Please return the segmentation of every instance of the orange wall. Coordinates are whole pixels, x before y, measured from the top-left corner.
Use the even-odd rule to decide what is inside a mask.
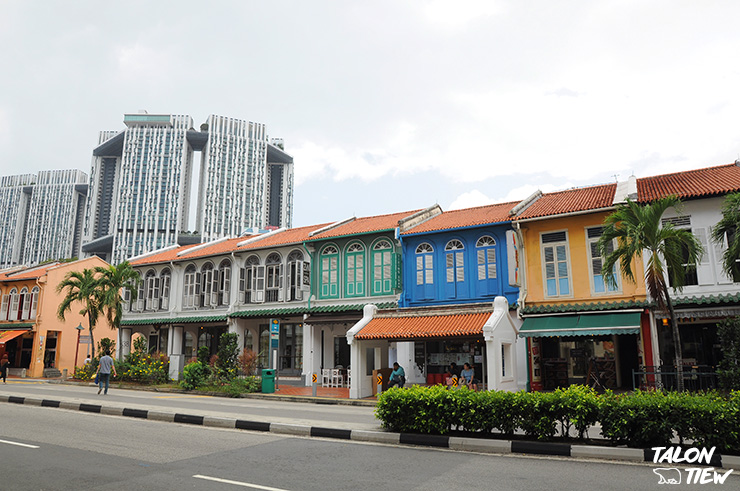
[[[636,301],[644,301],[646,297],[642,259],[633,262],[632,269],[636,280],[636,284],[624,278],[620,279],[621,292],[596,294],[592,293],[590,265],[586,237],[586,228],[601,225],[608,212],[602,212],[521,223],[525,251],[526,283],[527,295],[524,306],[530,306],[543,303],[548,304]],[[567,230],[569,254],[569,263],[571,278],[571,295],[566,297],[545,297],[544,286],[544,278],[541,253],[540,234]]]
[[[40,342],[46,343],[48,336],[48,331],[59,331],[57,346],[56,368],[61,371],[66,368],[70,377],[74,373],[75,353],[77,346],[77,326],[81,323],[84,328],[81,335],[89,335],[87,318],[77,313],[84,307],[79,303],[73,304],[71,310],[65,314],[65,320],[61,321],[57,316],[57,310],[65,293],[56,293],[56,287],[69,271],[80,271],[98,266],[109,266],[106,262],[96,256],[71,263],[65,263],[50,269],[47,274],[37,280],[41,290],[34,329],[34,349],[30,367],[27,377],[42,377],[44,366],[43,359],[46,346],[40,346]],[[100,316],[93,332],[96,346],[100,339],[107,337],[117,341],[117,331],[111,328],[104,316]],[[83,364],[87,351],[87,345],[80,343],[77,365]],[[36,284],[36,280],[30,280],[27,285],[29,289]]]

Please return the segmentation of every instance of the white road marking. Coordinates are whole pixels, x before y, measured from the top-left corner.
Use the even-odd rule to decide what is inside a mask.
[[[267,491],[288,491],[284,489],[271,487],[248,483],[243,482],[224,479],[209,476],[199,475],[194,475],[191,477],[195,478],[234,485],[243,487],[247,487]]]
[[[2,443],[19,446],[30,448],[40,448],[39,446],[31,445],[17,442],[2,440],[0,440],[0,443]]]

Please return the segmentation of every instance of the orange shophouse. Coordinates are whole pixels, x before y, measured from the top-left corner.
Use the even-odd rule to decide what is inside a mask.
[[[63,321],[57,317],[57,310],[65,292],[57,293],[56,288],[69,272],[109,265],[96,256],[89,258],[67,263],[54,262],[30,268],[18,268],[0,273],[0,357],[7,352],[10,362],[10,375],[38,378],[45,377],[60,377],[66,369],[69,376],[74,373],[75,359],[78,366],[83,363],[91,347],[87,342],[89,338],[88,319],[78,313],[84,306],[75,302]],[[95,343],[105,337],[117,339],[115,330],[111,329],[105,318],[101,316],[94,331]]]
[[[551,193],[536,193],[523,203],[514,224],[523,252],[520,282],[519,312],[523,320],[519,335],[527,339],[529,381],[531,390],[549,390],[574,384],[586,384],[597,386],[591,376],[598,377],[604,388],[633,389],[632,372],[643,365],[653,365],[655,338],[647,305],[642,261],[635,261],[632,266],[637,283],[618,276],[616,285],[607,284],[601,273],[602,261],[596,243],[601,235],[603,220],[615,209],[615,205],[636,194],[635,179],[629,182],[586,187]]]

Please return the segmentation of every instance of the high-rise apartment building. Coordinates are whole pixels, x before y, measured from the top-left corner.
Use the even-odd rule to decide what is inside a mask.
[[[101,132],[98,145],[93,152],[91,182],[82,250],[85,255],[95,254],[112,263],[187,240],[183,234],[188,228],[194,169],[194,152],[201,152],[201,159],[197,195],[195,229],[200,240],[239,235],[244,229],[291,226],[292,212],[293,161],[290,156],[269,141],[263,124],[211,115],[199,130],[194,130],[191,116],[140,113],[124,115],[125,130],[118,132]]]
[[[37,174],[7,176],[0,178],[0,226],[4,232],[0,237],[0,267],[8,267],[20,264],[31,266],[49,260],[72,258],[77,255],[80,247],[82,226],[88,185],[86,174],[78,169],[42,171]]]

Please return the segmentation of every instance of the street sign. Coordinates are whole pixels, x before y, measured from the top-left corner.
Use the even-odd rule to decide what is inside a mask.
[[[79,339],[80,344],[91,344],[91,339],[90,335],[81,335]]]
[[[317,383],[317,375],[318,374],[314,373],[312,375],[312,383]]]
[[[383,377],[382,374],[378,374],[377,377],[377,385],[382,385],[382,381]]]

